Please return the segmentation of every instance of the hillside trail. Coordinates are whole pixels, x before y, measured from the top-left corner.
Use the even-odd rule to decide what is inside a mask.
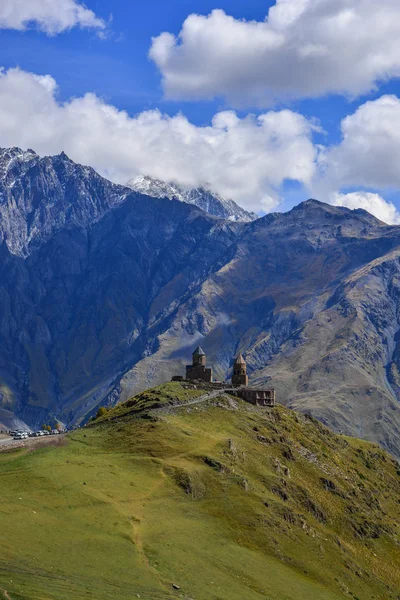
[[[165,464],[164,460],[159,461],[160,467],[159,475],[153,487],[144,495],[140,499],[135,510],[137,519],[132,524],[133,536],[134,542],[142,564],[152,572],[156,577],[160,585],[167,590],[169,585],[160,575],[157,570],[150,563],[147,555],[145,549],[143,526],[146,521],[146,506],[165,483],[167,478],[164,470]],[[185,403],[153,410],[158,413],[163,412],[168,412],[172,409],[190,406],[202,403],[215,398],[224,394],[227,390],[221,389],[216,391],[207,393]],[[175,462],[190,455],[193,451],[179,453],[170,457],[169,462]],[[210,446],[209,443],[204,446]]]
[[[155,481],[154,485],[144,494],[138,498],[135,504],[135,520],[131,519],[132,539],[137,552],[139,560],[143,567],[149,571],[153,575],[159,586],[165,595],[165,599],[173,597],[170,592],[171,583],[163,578],[155,566],[151,564],[145,549],[145,535],[143,531],[143,527],[146,521],[146,506],[155,495],[160,488],[164,485],[166,478],[162,464],[160,463],[159,477]],[[121,510],[121,507],[115,504],[115,509],[122,515],[126,516],[125,511]]]
[[[6,600],[12,600],[12,599],[8,593],[6,589],[0,587],[0,591],[3,596]]]

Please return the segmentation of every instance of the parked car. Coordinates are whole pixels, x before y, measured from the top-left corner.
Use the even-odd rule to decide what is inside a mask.
[[[14,439],[17,440],[27,439],[28,437],[28,433],[26,432],[19,432],[21,433],[17,433],[14,435]]]

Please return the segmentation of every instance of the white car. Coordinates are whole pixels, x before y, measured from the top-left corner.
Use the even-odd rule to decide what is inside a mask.
[[[29,434],[24,432],[22,433],[17,433],[14,437],[15,440],[19,440],[26,439],[30,436],[27,435]]]

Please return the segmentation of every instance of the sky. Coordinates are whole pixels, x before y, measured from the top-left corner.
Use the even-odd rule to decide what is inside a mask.
[[[365,208],[387,223],[400,224],[400,3],[396,0],[231,0],[227,1],[209,0],[147,0],[86,0],[0,0],[0,147],[17,146],[45,155],[65,152],[75,161],[93,166],[101,174],[122,185],[141,174],[191,187],[205,186],[249,210],[263,213],[286,210],[310,197],[351,208]]]

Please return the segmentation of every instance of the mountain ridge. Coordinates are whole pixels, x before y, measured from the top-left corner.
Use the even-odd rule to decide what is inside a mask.
[[[63,151],[60,155],[41,157],[32,150],[24,151],[18,148],[0,149],[0,241],[4,240],[11,253],[22,256],[28,256],[31,247],[46,241],[57,231],[69,226],[85,226],[100,218],[109,210],[123,201],[130,191],[114,184],[101,177],[90,167],[83,166],[73,162]],[[74,202],[78,196],[79,202]]]
[[[209,214],[225,219],[233,221],[249,222],[260,218],[254,213],[250,213],[231,200],[225,199],[218,194],[205,187],[193,188],[185,188],[173,182],[168,183],[148,176],[139,176],[129,181],[127,185],[135,191],[153,197],[165,197],[171,200],[176,199],[183,202],[197,206]]]

